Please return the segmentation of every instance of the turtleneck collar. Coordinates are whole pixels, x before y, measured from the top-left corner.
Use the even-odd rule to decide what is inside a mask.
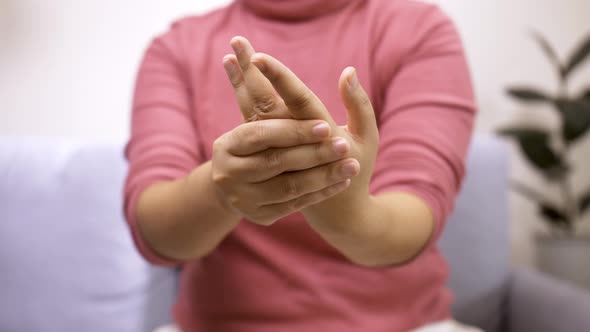
[[[257,15],[266,18],[282,20],[301,20],[310,19],[333,12],[345,7],[350,4],[360,0],[235,0],[242,4]]]

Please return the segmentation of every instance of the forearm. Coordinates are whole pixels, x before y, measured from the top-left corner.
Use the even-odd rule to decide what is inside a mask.
[[[352,261],[360,265],[372,267],[396,265],[401,264],[413,258],[420,253],[432,235],[434,228],[434,220],[429,208],[420,198],[408,193],[395,192],[372,196],[368,195],[366,200],[355,200],[350,204],[344,204],[337,207],[317,206],[304,212],[309,224],[327,241]],[[323,205],[330,205],[329,201]]]
[[[199,258],[204,256],[213,250],[229,232],[235,228],[239,221],[240,217],[222,205],[211,182],[211,162],[207,162],[196,169],[188,176],[177,181],[157,183],[147,188],[139,197],[136,216],[140,232],[143,237],[154,250],[165,257],[178,260],[190,260]]]

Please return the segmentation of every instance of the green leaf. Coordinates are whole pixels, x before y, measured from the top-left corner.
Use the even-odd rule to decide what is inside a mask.
[[[541,91],[534,88],[522,87],[513,87],[507,89],[508,95],[518,100],[525,102],[548,102],[552,100],[547,94]]]
[[[567,170],[566,166],[559,156],[552,149],[549,144],[550,137],[548,133],[540,129],[530,128],[507,128],[499,130],[498,134],[518,140],[521,151],[532,165],[543,172],[545,176],[551,179],[561,176]]]
[[[588,36],[575,50],[570,57],[564,70],[564,77],[568,77],[579,65],[583,63],[590,54],[590,36]]]
[[[572,226],[570,221],[566,215],[558,209],[546,203],[542,203],[539,207],[539,213],[548,221],[554,226],[556,227],[570,229]]]
[[[579,209],[581,213],[583,213],[590,208],[590,191],[589,191],[581,197],[579,203]]]
[[[562,135],[567,144],[571,144],[586,134],[590,128],[590,101],[583,99],[562,99],[555,100],[555,106],[560,110],[563,122],[562,125]]]
[[[564,72],[565,70],[562,65],[556,52],[544,36],[537,32],[533,30],[532,35],[535,40],[539,45],[545,54],[560,76],[564,78]]]

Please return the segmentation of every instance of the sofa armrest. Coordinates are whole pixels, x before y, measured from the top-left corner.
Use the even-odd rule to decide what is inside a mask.
[[[517,269],[512,273],[508,297],[509,310],[507,320],[509,332],[528,332],[532,331],[547,332],[553,331],[568,332],[590,331],[590,291],[573,286],[533,271],[522,269]]]

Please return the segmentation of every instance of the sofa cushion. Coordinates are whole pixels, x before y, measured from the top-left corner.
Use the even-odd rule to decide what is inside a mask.
[[[440,247],[449,261],[451,272],[449,284],[455,295],[454,314],[462,322],[478,326],[489,332],[500,331],[505,309],[504,301],[506,296],[509,273],[508,199],[507,194],[508,168],[508,154],[505,146],[494,137],[476,136],[472,143],[467,164],[467,175],[453,214],[449,220],[440,242]]]
[[[103,144],[83,145],[54,140],[2,138],[0,142],[0,271],[0,331],[28,331],[147,332],[157,325],[171,321],[169,315],[175,287],[175,271],[151,267],[137,254],[122,216],[122,184],[126,170],[121,145]]]
[[[33,331],[144,332],[170,320],[169,314],[175,291],[176,271],[151,267],[140,258],[134,247],[123,219],[121,207],[122,183],[126,169],[120,144],[79,144],[71,142],[0,138],[0,286],[0,331]],[[508,273],[508,216],[506,190],[507,174],[507,152],[497,140],[478,136],[473,142],[468,162],[467,177],[456,207],[440,242],[440,248],[447,257],[452,271],[449,284],[456,294],[454,313],[459,320],[481,327],[490,332],[499,330]]]

